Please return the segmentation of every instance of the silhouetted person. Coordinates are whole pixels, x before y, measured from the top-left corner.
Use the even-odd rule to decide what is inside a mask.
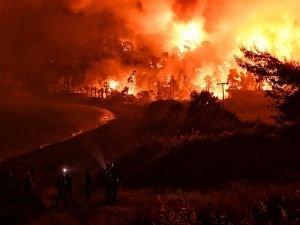
[[[18,184],[17,179],[15,176],[15,175],[11,169],[8,173],[6,172],[1,175],[0,187],[0,207],[1,211],[6,210],[9,208],[14,208],[15,204],[17,204],[19,191],[18,190]]]
[[[74,205],[72,190],[72,180],[71,176],[67,173],[65,174],[64,175],[65,192],[66,198],[67,203],[70,202],[72,206],[73,205]]]
[[[10,204],[14,204],[18,201],[18,197],[19,187],[17,178],[13,170],[10,170],[7,182],[7,193],[6,198],[7,196],[8,201]]]
[[[112,162],[111,168],[112,180],[112,190],[111,199],[112,203],[116,202],[117,198],[117,193],[119,185],[119,182],[121,177],[121,173],[119,168],[115,162]]]
[[[55,186],[57,190],[56,207],[60,207],[59,206],[61,200],[66,208],[67,205],[66,196],[66,191],[64,179],[64,177],[62,174],[58,176],[55,182]]]
[[[9,171],[9,172],[4,174],[3,179],[0,180],[3,192],[0,193],[0,200],[1,198],[0,207],[0,224],[20,224],[21,220],[17,213],[18,213],[18,209],[23,206],[23,200],[21,195],[22,191],[22,187],[20,191],[19,181],[17,177],[13,171]],[[24,216],[26,215],[25,213]]]
[[[92,178],[89,172],[89,169],[86,170],[85,179],[85,192],[86,202],[89,202],[91,194],[92,184]]]
[[[117,193],[119,184],[120,176],[121,178],[121,173],[115,162],[110,163],[112,164],[107,164],[106,168],[104,172],[105,172],[105,200],[107,204],[111,204],[116,202],[117,197]]]
[[[104,174],[105,190],[105,202],[108,204],[110,201],[110,194],[111,196],[110,192],[111,190],[110,173],[111,165],[108,161],[106,164],[106,168],[104,170]]]

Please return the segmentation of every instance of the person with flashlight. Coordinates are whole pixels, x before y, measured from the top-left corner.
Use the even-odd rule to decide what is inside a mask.
[[[56,207],[58,207],[60,202],[61,200],[66,208],[68,205],[68,201],[70,201],[73,206],[72,186],[72,180],[69,174],[68,175],[68,171],[66,168],[62,168],[62,173],[58,175],[57,180],[56,178],[55,186],[57,190]]]
[[[54,205],[57,207],[59,207],[60,201],[62,201],[65,207],[67,206],[66,195],[64,180],[64,178],[63,174],[59,174],[55,182],[55,186],[57,190],[56,204]]]
[[[66,168],[64,168],[63,171],[64,182],[65,190],[65,196],[67,203],[70,202],[73,207],[74,204],[72,190],[72,179]]]

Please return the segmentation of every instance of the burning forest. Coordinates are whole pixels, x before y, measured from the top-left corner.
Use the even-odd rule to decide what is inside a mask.
[[[159,225],[180,224],[226,225],[299,224],[300,147],[300,18],[299,13],[300,3],[295,0],[127,0],[16,0],[12,1],[0,1],[0,181],[0,221],[5,225],[28,224],[66,224],[75,225],[114,224]]]
[[[169,0],[163,1],[115,1],[108,3],[91,0],[46,1],[42,3],[32,0],[19,0],[18,3],[1,3],[2,13],[1,26],[7,31],[1,42],[3,49],[1,56],[3,84],[11,83],[12,87],[16,82],[28,90],[43,90],[47,88],[55,91],[68,89],[72,92],[87,92],[87,89],[93,89],[97,96],[105,97],[116,91],[135,96],[149,95],[153,99],[187,99],[193,90],[213,92],[215,96],[222,98],[222,87],[217,84],[229,81],[229,89],[236,88],[258,89],[264,86],[253,84],[253,75],[247,73],[236,64],[234,55],[240,56],[240,46],[267,51],[282,59],[297,60],[300,45],[298,36],[299,28],[297,8],[292,0],[283,3],[279,1],[232,1]],[[236,87],[235,81],[241,83]]]

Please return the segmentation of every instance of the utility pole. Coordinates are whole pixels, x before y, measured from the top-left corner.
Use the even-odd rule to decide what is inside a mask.
[[[222,86],[222,90],[223,104],[223,108],[224,110],[224,105],[225,91],[225,85],[228,85],[228,82],[224,82],[220,83],[217,83],[217,85],[221,85]]]

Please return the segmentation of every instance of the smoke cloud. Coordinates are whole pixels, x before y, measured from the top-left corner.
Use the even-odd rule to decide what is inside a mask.
[[[239,0],[166,0],[162,1],[144,0],[121,0],[107,1],[85,0],[16,0],[14,1],[0,1],[0,74],[1,78],[0,83],[1,89],[36,90],[43,90],[50,83],[55,83],[62,76],[72,76],[73,82],[77,84],[83,84],[94,80],[117,79],[126,79],[131,70],[137,70],[139,75],[143,77],[140,88],[150,88],[155,81],[171,73],[180,81],[186,80],[196,87],[204,76],[211,75],[217,80],[224,80],[228,69],[234,66],[233,55],[238,53],[239,45],[257,45],[262,48],[266,48],[275,54],[297,59],[297,53],[299,49],[299,16],[297,10],[299,4],[292,0],[281,1],[262,0]],[[188,52],[182,57],[175,57],[177,45],[174,40],[177,26],[184,26],[193,21],[201,31],[201,40],[193,50]],[[186,49],[191,46],[182,46]]]

